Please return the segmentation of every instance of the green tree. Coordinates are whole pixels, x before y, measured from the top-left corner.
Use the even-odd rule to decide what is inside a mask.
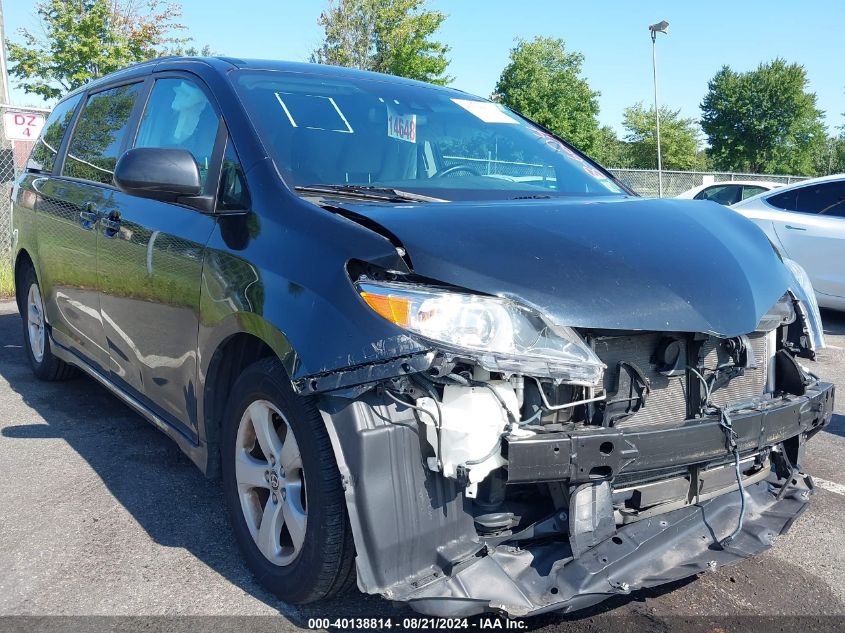
[[[131,64],[158,56],[166,51],[168,46],[181,46],[188,40],[175,35],[186,28],[176,21],[180,14],[180,6],[156,0],[137,1],[133,0],[44,0],[36,5],[42,33],[35,33],[27,29],[19,29],[21,43],[8,41],[9,73],[26,92],[39,95],[45,99],[56,98],[90,80]]]
[[[587,81],[581,75],[584,56],[577,52],[568,52],[562,39],[536,37],[530,41],[520,40],[510,53],[510,61],[502,72],[495,89],[495,98],[503,104],[546,127],[586,153],[591,155],[599,136],[599,124],[597,118],[599,110],[598,99],[599,93],[591,89]]]
[[[782,59],[776,59],[748,72],[736,72],[725,66],[710,80],[707,93],[702,103],[702,127],[709,140],[711,157],[716,168],[757,173],[774,173],[813,174],[813,156],[817,154],[819,144],[824,142],[825,135],[821,111],[816,108],[816,95],[806,91],[808,81],[804,67],[798,64],[788,64]]]
[[[616,168],[622,168],[631,167],[631,159],[627,144],[623,140],[619,139],[614,130],[608,126],[602,126],[598,131],[591,155],[589,156],[605,167]]]
[[[660,132],[662,167],[666,170],[696,170],[706,167],[706,157],[701,146],[699,126],[695,119],[680,117],[680,110],[673,110],[667,107],[660,107]],[[625,138],[631,166],[635,168],[652,169],[657,168],[655,107],[645,108],[641,102],[625,109],[623,116],[623,125],[627,132]]]
[[[426,0],[329,0],[329,5],[317,20],[324,30],[324,42],[311,54],[311,61],[380,72],[443,85],[449,83],[452,78],[445,74],[449,63],[446,57],[449,47],[432,38],[447,17],[442,12],[426,9]]]
[[[194,43],[186,46],[182,45],[174,46],[166,51],[167,55],[195,57],[211,57],[220,55],[222,54],[206,44],[199,48]]]
[[[837,136],[831,136],[825,139],[823,143],[819,143],[815,148],[816,150],[813,156],[813,169],[814,175],[819,176],[842,173],[845,173],[845,132]]]

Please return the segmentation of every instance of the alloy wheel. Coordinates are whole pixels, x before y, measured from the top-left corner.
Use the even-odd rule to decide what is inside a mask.
[[[27,329],[31,352],[36,362],[41,363],[44,357],[45,341],[45,325],[43,305],[38,285],[33,283],[29,289],[27,297]]]
[[[307,519],[307,508],[305,478],[299,448],[291,426],[276,406],[265,400],[256,400],[247,407],[239,423],[235,449],[235,476],[241,508],[252,538],[263,555],[274,564],[284,566],[293,562],[301,551],[305,538]]]

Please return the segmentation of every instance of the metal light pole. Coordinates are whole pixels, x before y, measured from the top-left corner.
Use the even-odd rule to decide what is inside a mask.
[[[6,61],[4,24],[2,0],[0,0],[0,103],[5,104],[9,103],[9,90],[7,68]]]
[[[657,65],[656,56],[656,41],[657,33],[662,33],[667,34],[669,25],[668,21],[663,21],[649,26],[650,33],[653,46],[653,64],[654,94],[656,129],[657,160],[658,168],[658,196],[662,198],[663,187],[662,168],[662,161],[660,143],[660,122],[658,96]]]

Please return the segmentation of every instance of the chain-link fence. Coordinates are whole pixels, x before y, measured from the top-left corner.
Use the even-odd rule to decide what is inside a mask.
[[[694,187],[704,184],[729,181],[763,181],[789,184],[803,180],[806,177],[786,175],[748,174],[740,173],[718,172],[678,171],[664,171],[662,173],[662,181],[663,197],[673,197]],[[645,197],[658,197],[659,179],[657,170],[625,169],[609,169],[613,174],[637,193]]]
[[[491,158],[478,158],[443,155],[444,169],[451,169],[468,174],[505,177],[511,180],[539,180],[554,179],[555,175],[554,169],[548,165],[500,160]]]
[[[23,169],[45,119],[49,111],[41,108],[21,107],[0,104],[0,264],[10,255],[12,231],[11,222],[11,205],[10,192],[13,181]]]
[[[500,160],[493,158],[482,158],[448,155],[443,157],[446,168],[491,176],[498,176],[512,180],[530,182],[553,180],[555,176],[554,169],[548,165]],[[790,184],[806,178],[801,176],[689,171],[671,171],[663,170],[662,175],[662,197],[673,197],[698,185],[729,181],[763,181]],[[646,197],[658,197],[659,179],[657,170],[627,169],[610,168],[609,171],[640,195]]]

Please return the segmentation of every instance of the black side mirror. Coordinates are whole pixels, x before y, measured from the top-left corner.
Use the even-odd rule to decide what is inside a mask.
[[[129,195],[171,202],[176,202],[179,198],[199,196],[202,190],[199,168],[192,154],[185,149],[163,148],[135,148],[124,153],[117,162],[114,173],[114,181],[118,188]]]

